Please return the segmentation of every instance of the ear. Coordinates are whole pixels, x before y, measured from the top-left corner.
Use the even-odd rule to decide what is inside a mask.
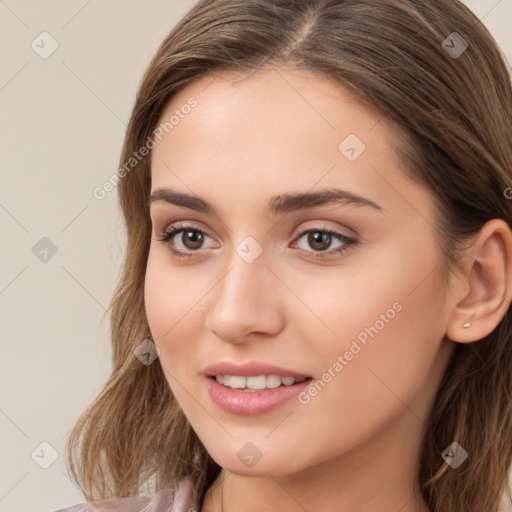
[[[493,219],[484,225],[463,257],[463,272],[453,289],[452,295],[454,300],[454,305],[448,320],[446,335],[450,340],[463,343],[477,341],[483,338],[493,331],[505,315],[512,299],[512,233],[507,223],[501,219]],[[462,327],[467,321],[472,325],[468,328]]]

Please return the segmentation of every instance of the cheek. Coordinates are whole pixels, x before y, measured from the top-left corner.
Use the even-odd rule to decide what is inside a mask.
[[[413,299],[422,302],[428,299],[419,295],[408,297],[407,294],[416,282],[417,271],[405,261],[400,260],[394,261],[383,252],[373,255],[374,263],[324,269],[312,274],[290,273],[286,278],[293,283],[293,291],[300,301],[290,299],[288,313],[291,322],[302,332],[301,339],[315,348],[315,354],[342,353],[350,348],[351,340],[358,339],[363,345],[371,336],[367,329],[375,325],[381,339],[391,324],[403,322],[405,304]],[[370,329],[373,334],[376,329]]]
[[[443,335],[441,290],[435,271],[435,255],[426,248],[404,246],[399,248],[384,248],[372,265],[364,266],[364,272],[355,268],[337,269],[338,276],[326,274],[320,278],[295,277],[295,290],[305,304],[312,305],[313,316],[302,308],[303,314],[294,316],[303,319],[298,327],[302,338],[309,341],[304,354],[312,365],[311,370],[321,382],[309,389],[315,396],[304,397],[304,403],[311,399],[306,408],[330,408],[334,402],[341,408],[331,410],[341,426],[348,416],[359,419],[362,428],[397,413],[406,404],[412,403],[418,395],[435,384],[435,380],[440,376],[439,349]]]
[[[174,339],[176,333],[191,328],[198,327],[197,323],[191,321],[200,313],[202,299],[207,292],[214,284],[212,277],[207,275],[198,279],[198,273],[194,266],[177,268],[173,268],[169,263],[167,255],[160,248],[150,250],[146,269],[144,294],[146,313],[153,335],[162,341]]]
[[[201,314],[201,299],[205,294],[204,286],[195,286],[192,267],[178,270],[171,268],[163,255],[155,255],[150,253],[146,270],[144,293],[146,314],[153,340],[161,351],[159,359],[168,379],[173,375],[179,381],[190,371],[191,359],[197,351],[196,340],[201,338],[200,332],[205,322],[198,320]],[[174,393],[175,386],[171,378],[169,382]]]
[[[422,413],[429,405],[430,396],[437,386],[444,370],[438,353],[439,342],[430,331],[432,318],[427,315],[424,306],[410,297],[399,301],[403,309],[397,308],[393,317],[387,315],[388,324],[374,312],[386,314],[386,309],[377,307],[369,314],[365,311],[345,322],[339,320],[335,327],[339,337],[326,349],[322,349],[323,368],[317,373],[317,380],[308,390],[308,394],[302,397],[302,417],[319,418],[325,417],[325,429],[332,433],[335,446],[353,446],[365,442],[400,417],[412,428],[421,421]],[[310,429],[318,428],[317,421],[311,421]],[[310,354],[313,361],[314,354]]]

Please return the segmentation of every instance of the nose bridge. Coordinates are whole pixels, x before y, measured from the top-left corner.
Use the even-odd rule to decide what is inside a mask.
[[[240,302],[242,306],[251,302],[258,301],[258,293],[264,289],[257,290],[255,285],[259,284],[265,287],[270,273],[267,267],[268,259],[267,255],[262,244],[253,237],[249,235],[242,238],[238,244],[234,245],[227,262],[228,270],[223,280],[219,285],[220,291],[219,290],[220,299],[226,302],[230,302],[232,298]]]
[[[267,259],[262,247],[252,238],[248,237],[235,247],[229,260],[227,272],[215,288],[212,295],[211,304],[206,321],[206,327],[226,341],[237,341],[250,332],[273,333],[280,329],[281,321],[278,298],[275,292],[276,278],[267,267]]]

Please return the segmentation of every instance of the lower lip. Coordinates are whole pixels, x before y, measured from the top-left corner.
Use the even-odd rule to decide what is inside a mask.
[[[207,377],[206,384],[211,398],[220,408],[227,412],[245,416],[261,414],[271,410],[277,407],[298,394],[306,388],[310,383],[312,379],[307,379],[304,381],[291,385],[257,391],[243,391],[230,388],[218,383],[215,378]]]

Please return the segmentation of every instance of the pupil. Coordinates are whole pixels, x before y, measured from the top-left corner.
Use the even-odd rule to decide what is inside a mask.
[[[189,248],[197,248],[201,246],[202,242],[202,234],[197,231],[191,230],[185,231],[186,235],[186,239],[187,243],[185,244]],[[190,243],[188,242],[192,242],[192,246],[188,245]]]
[[[320,232],[310,232],[308,243],[310,243],[311,247],[317,249],[321,251],[326,249],[330,245],[331,237],[330,233]]]

